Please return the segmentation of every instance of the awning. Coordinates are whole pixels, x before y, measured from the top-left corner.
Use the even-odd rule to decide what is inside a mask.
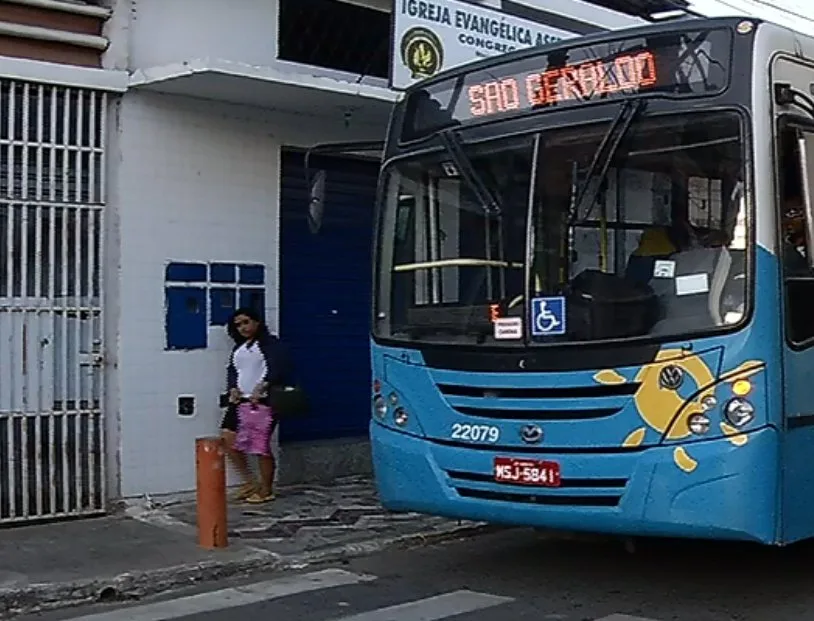
[[[273,67],[261,67],[214,59],[199,59],[186,62],[134,71],[130,79],[130,88],[259,107],[297,114],[342,119],[346,113],[350,113],[355,122],[386,127],[393,104],[399,95],[388,88],[354,83],[333,78],[284,71]]]

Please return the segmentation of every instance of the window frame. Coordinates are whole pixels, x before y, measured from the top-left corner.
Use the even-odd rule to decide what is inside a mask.
[[[775,225],[775,239],[779,281],[782,288],[783,312],[783,325],[784,339],[790,350],[797,352],[803,352],[814,348],[814,334],[804,340],[796,341],[792,338],[790,318],[790,307],[788,295],[787,281],[814,281],[814,269],[811,277],[797,277],[787,278],[785,274],[785,264],[783,254],[784,239],[782,211],[784,183],[782,181],[783,174],[780,155],[781,151],[780,139],[784,131],[800,131],[814,135],[814,119],[795,113],[786,113],[777,116],[775,123],[775,134],[773,142],[774,154],[773,168],[775,177],[774,210],[776,220]],[[802,161],[798,155],[797,167],[801,167]],[[801,170],[801,184],[806,184]],[[811,241],[807,240],[807,245],[813,245]],[[808,218],[804,209],[804,218]],[[801,193],[806,190],[801,186]],[[810,181],[814,185],[814,177]]]

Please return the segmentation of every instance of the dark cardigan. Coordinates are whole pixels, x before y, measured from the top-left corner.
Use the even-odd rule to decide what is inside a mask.
[[[256,341],[264,358],[266,366],[266,373],[263,379],[269,386],[284,386],[292,384],[291,368],[289,359],[285,348],[277,337],[268,334],[262,336]],[[237,386],[238,374],[233,361],[235,352],[243,343],[234,346],[230,354],[227,369],[227,393]],[[263,401],[268,405],[268,395]]]

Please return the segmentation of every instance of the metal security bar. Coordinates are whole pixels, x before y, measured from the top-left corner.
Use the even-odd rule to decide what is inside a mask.
[[[7,80],[0,81],[0,524],[100,513],[105,509],[105,448],[102,406],[103,384],[103,208],[105,200],[105,150],[107,95],[101,92]]]

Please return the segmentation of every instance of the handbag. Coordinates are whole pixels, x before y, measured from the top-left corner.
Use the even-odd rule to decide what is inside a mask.
[[[274,413],[277,418],[288,418],[307,415],[310,405],[304,389],[298,385],[293,386],[273,386],[268,389],[268,401]]]

